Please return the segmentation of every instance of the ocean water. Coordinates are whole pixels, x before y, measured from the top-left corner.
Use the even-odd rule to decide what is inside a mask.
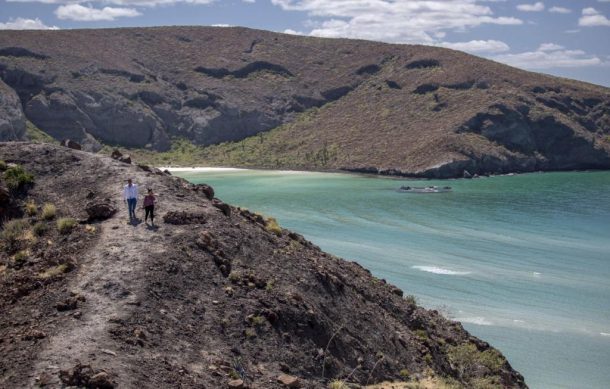
[[[174,172],[194,183],[211,183],[220,199],[277,218],[282,226],[297,231],[326,251],[357,262],[416,297],[423,306],[440,310],[448,317],[461,321],[468,330],[501,350],[515,369],[523,374],[529,386],[534,389],[579,388],[610,388],[610,172],[544,173],[449,181],[411,181],[343,174],[244,170],[235,171]],[[452,193],[424,194],[400,193],[395,190],[401,185],[451,185]]]

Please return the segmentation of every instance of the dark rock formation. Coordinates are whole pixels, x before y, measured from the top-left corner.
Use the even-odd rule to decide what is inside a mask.
[[[62,146],[77,150],[81,150],[82,148],[80,144],[69,139],[65,139],[61,141],[61,144]]]

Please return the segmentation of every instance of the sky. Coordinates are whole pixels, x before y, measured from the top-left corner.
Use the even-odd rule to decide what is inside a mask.
[[[0,29],[61,29],[183,25],[242,26],[286,33],[325,37],[357,38],[394,43],[413,43],[449,47],[525,69],[589,82],[610,87],[610,0],[319,0],[0,0]]]

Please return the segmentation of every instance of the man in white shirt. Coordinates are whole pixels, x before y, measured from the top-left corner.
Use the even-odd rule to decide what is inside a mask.
[[[138,189],[137,185],[133,183],[131,178],[127,180],[128,184],[124,186],[123,197],[125,202],[128,206],[130,221],[132,221],[136,218],[135,211],[137,202],[138,194]]]

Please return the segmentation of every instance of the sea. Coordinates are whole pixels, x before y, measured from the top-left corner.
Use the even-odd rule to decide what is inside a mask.
[[[411,180],[336,173],[219,169],[178,170],[172,173],[195,183],[210,183],[221,200],[276,218],[281,226],[300,233],[329,253],[357,262],[371,270],[374,275],[398,286],[427,308],[439,310],[447,317],[461,322],[467,330],[501,350],[513,367],[524,375],[527,384],[533,389],[610,389],[610,172],[569,172],[537,173],[466,180]],[[450,193],[401,193],[396,190],[401,186],[452,186]]]

